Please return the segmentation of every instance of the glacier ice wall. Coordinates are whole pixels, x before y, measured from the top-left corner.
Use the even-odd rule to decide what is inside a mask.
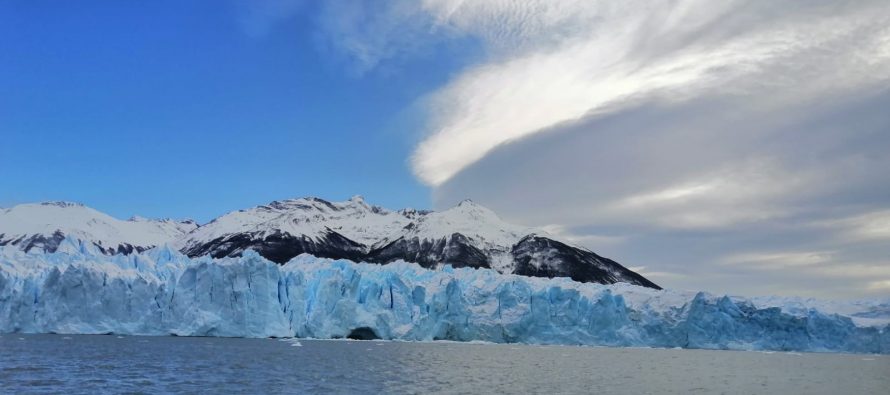
[[[512,342],[545,344],[672,347],[720,349],[890,353],[890,299],[842,303],[789,298],[747,299],[690,292],[660,291],[629,285],[603,285],[501,274],[491,270],[460,269],[426,270],[414,264],[402,262],[380,265],[299,256],[281,267],[249,251],[239,258],[188,258],[171,249],[161,247],[141,254],[105,256],[74,240],[65,240],[57,253],[24,253],[16,249],[0,247],[0,332],[212,336],[341,338],[362,327],[383,339]]]

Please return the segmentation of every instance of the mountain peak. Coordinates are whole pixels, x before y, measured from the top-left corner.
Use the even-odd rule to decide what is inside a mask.
[[[46,201],[39,204],[42,206],[52,206],[65,208],[70,207],[86,207],[81,203],[66,201]]]
[[[375,210],[379,209],[375,206],[371,205],[367,203],[362,195],[355,195],[348,199],[348,202],[354,205],[356,205],[365,209],[371,210]]]
[[[486,218],[499,220],[499,218],[495,212],[469,199],[465,199],[452,208],[443,211],[443,213],[452,212],[468,215],[479,220]]]
[[[462,211],[481,212],[490,213],[491,215],[495,215],[493,211],[486,207],[482,205],[477,203],[470,199],[464,199],[455,206],[448,210],[460,209],[458,210]]]

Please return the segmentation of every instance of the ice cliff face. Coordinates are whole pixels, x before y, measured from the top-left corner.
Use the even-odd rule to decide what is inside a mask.
[[[675,347],[754,350],[780,350],[890,353],[890,300],[849,303],[821,303],[809,300],[775,298],[751,300],[704,294],[663,291],[624,284],[606,285],[574,282],[564,278],[549,279],[500,274],[493,270],[449,267],[435,271],[400,261],[385,265],[359,264],[302,255],[280,266],[248,250],[239,258],[189,258],[170,248],[158,248],[139,254],[107,256],[90,245],[66,238],[54,254],[25,253],[17,249],[0,247],[0,332],[106,333],[155,335],[340,338],[345,337],[417,340],[447,340],[587,345]]]

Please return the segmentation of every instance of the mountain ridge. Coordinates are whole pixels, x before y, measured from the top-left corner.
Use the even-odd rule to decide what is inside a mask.
[[[510,224],[502,220],[490,209],[468,200],[442,211],[408,209],[392,210],[367,203],[359,194],[345,201],[333,202],[316,197],[276,200],[264,205],[229,212],[201,225],[191,220],[153,220],[135,216],[125,222],[78,203],[52,202],[19,205],[0,212],[0,245],[12,245],[24,250],[55,251],[66,236],[72,236],[94,244],[105,254],[139,252],[165,244],[189,256],[236,257],[250,248],[280,265],[304,252],[319,257],[385,264],[398,260],[415,262],[428,269],[436,269],[447,263],[455,267],[489,268],[500,272],[536,277],[569,277],[576,281],[608,284],[623,282],[659,289],[657,285],[615,261],[600,256],[585,248],[560,240],[540,229]]]
[[[198,224],[191,220],[178,221],[169,219],[158,220],[135,217],[130,220],[121,220],[79,203],[60,201],[49,201],[45,202],[20,204],[0,211],[0,245],[14,245],[27,252],[35,248],[46,252],[53,252],[67,235],[94,243],[103,253],[131,253],[135,251],[143,251],[181,236],[197,228]]]

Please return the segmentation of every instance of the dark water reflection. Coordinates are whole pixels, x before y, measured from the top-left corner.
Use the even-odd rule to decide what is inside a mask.
[[[28,335],[0,334],[0,392],[7,393],[365,393],[626,393],[630,394],[695,393],[757,394],[761,393],[850,394],[890,394],[890,356],[738,352],[693,350],[668,350],[444,343],[409,343],[366,341],[301,341],[298,346],[290,342],[265,339]]]

